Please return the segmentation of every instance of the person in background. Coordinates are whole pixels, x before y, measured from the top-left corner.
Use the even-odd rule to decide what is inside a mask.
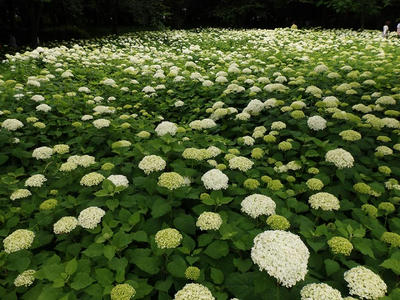
[[[400,23],[398,23],[397,26],[397,35],[400,39]]]
[[[389,29],[390,21],[386,21],[385,25],[383,26],[383,30],[382,34],[383,38],[388,38],[389,33]]]

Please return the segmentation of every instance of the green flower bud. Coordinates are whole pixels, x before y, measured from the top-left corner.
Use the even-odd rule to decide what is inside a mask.
[[[239,155],[240,153],[241,152],[237,149],[229,149],[228,152],[234,155]]]
[[[131,285],[127,284],[117,284],[111,291],[111,300],[130,300],[136,293],[136,291]]]
[[[387,215],[393,213],[395,211],[395,207],[392,203],[388,202],[382,202],[378,205],[378,209],[383,210]]]
[[[201,201],[205,201],[209,199],[210,199],[210,195],[207,193],[203,193],[201,194],[200,195],[200,199]]]
[[[250,190],[253,190],[258,188],[260,184],[258,180],[249,178],[244,181],[244,187]]]
[[[225,170],[227,167],[225,164],[218,164],[216,168],[221,171]]]
[[[196,267],[192,266],[189,266],[185,271],[185,277],[190,280],[197,280],[200,276],[200,269]]]
[[[371,217],[376,218],[377,216],[378,209],[374,206],[370,204],[366,204],[362,205],[361,209],[367,214]]]
[[[53,209],[57,206],[58,202],[56,199],[49,199],[44,201],[40,204],[39,209],[42,210],[49,210]]]
[[[307,180],[306,184],[307,186],[310,190],[314,190],[318,191],[322,189],[324,186],[323,182],[320,180],[316,178],[312,178],[308,180]]]
[[[263,140],[267,143],[275,143],[276,141],[276,137],[272,135],[268,134],[269,135],[265,135],[263,138]]]
[[[254,148],[252,151],[251,156],[252,158],[257,159],[261,159],[264,155],[264,151],[260,148]]]
[[[348,256],[350,255],[352,250],[353,250],[353,246],[351,242],[347,239],[343,237],[338,237],[338,236],[331,238],[328,242],[328,244],[333,254],[342,254],[346,256]]]
[[[268,217],[266,223],[274,230],[286,230],[290,228],[290,223],[284,216],[276,215],[272,215]]]
[[[315,174],[313,175],[319,174],[319,170],[317,168],[313,167],[310,168],[306,171],[310,174]]]
[[[112,170],[115,166],[114,164],[107,162],[108,163],[104,163],[101,168],[102,170],[107,171]]]
[[[283,188],[284,187],[282,183],[281,184],[280,180],[271,180],[270,182],[269,180],[267,187],[272,190],[275,191],[277,191]]]
[[[265,183],[267,183],[271,181],[273,179],[270,177],[265,175],[261,177],[261,180]]]
[[[292,149],[292,146],[290,142],[284,141],[282,143],[281,141],[278,145],[278,149],[282,151],[288,151]]]
[[[54,190],[50,190],[50,194],[53,195],[57,195],[58,194],[58,190],[52,189]]]
[[[290,114],[293,119],[300,119],[305,118],[305,115],[303,111],[299,110],[294,110],[296,111],[292,111]]]
[[[287,182],[292,183],[296,181],[296,178],[293,176],[288,176],[285,178]]]
[[[389,175],[391,174],[391,170],[390,167],[384,166],[380,166],[378,169],[379,172],[385,175]]]
[[[400,235],[396,233],[392,232],[384,232],[381,237],[381,241],[386,242],[384,243],[390,244],[391,247],[400,247]]]

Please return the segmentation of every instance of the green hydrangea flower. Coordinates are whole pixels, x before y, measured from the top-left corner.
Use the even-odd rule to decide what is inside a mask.
[[[316,175],[319,174],[319,170],[317,168],[313,167],[310,168],[306,171],[310,174]]]
[[[303,111],[299,110],[294,110],[296,111],[292,111],[290,114],[293,119],[300,119],[305,118],[305,115]]]
[[[312,178],[308,180],[307,180],[306,184],[309,189],[312,190],[321,190],[324,186],[323,182],[320,180],[316,178]]]
[[[278,179],[276,180],[270,180],[268,183],[267,187],[270,189],[274,191],[277,191],[283,188],[284,187],[282,183]]]
[[[128,300],[132,298],[136,293],[136,291],[131,285],[127,284],[119,284],[115,286],[114,286],[112,290],[111,291],[111,295],[110,295],[112,300]]]
[[[243,184],[245,188],[246,188],[250,190],[254,190],[258,188],[260,184],[258,180],[249,178],[250,179],[246,179]]]
[[[260,148],[254,148],[251,153],[251,157],[255,159],[261,159],[264,155],[264,151]]]
[[[376,218],[377,216],[378,209],[374,206],[370,204],[363,204],[361,208],[364,212],[371,217]]]
[[[288,151],[292,149],[292,144],[290,142],[284,141],[282,143],[281,141],[278,145],[278,149],[282,151]]]
[[[114,164],[107,162],[108,163],[104,163],[101,168],[102,170],[107,171],[112,170],[115,166]]]
[[[389,175],[391,174],[391,170],[390,167],[386,166],[379,166],[378,171],[383,174],[385,175]]]
[[[226,169],[228,167],[226,165],[221,163],[222,164],[219,164],[215,167],[219,170],[222,171]]]
[[[388,202],[382,202],[378,205],[378,209],[382,210],[386,213],[384,214],[390,214],[394,212],[395,211],[395,207],[392,203]]]
[[[400,247],[400,235],[396,233],[392,232],[384,232],[381,237],[381,241],[386,242],[384,243],[390,244],[391,247]]]
[[[346,256],[348,256],[350,255],[352,250],[353,250],[353,246],[351,242],[347,239],[343,237],[341,237],[335,236],[337,237],[332,237],[329,241],[328,239],[328,244],[333,254],[342,254]]]
[[[200,276],[200,269],[196,267],[192,266],[189,266],[185,271],[185,277],[190,280],[197,280]]]
[[[267,183],[271,181],[272,179],[272,178],[266,175],[265,175],[261,177],[261,181],[264,181],[262,182]]]
[[[284,216],[276,215],[272,215],[268,217],[266,223],[274,230],[286,230],[290,228],[290,223]]]
[[[263,138],[263,140],[267,143],[275,143],[276,141],[276,137],[270,134],[266,135]]]
[[[49,210],[53,209],[57,206],[58,202],[56,199],[49,199],[44,201],[40,204],[39,209],[42,210]]]

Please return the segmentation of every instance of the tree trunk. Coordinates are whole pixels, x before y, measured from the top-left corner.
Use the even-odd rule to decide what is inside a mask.
[[[37,47],[39,44],[39,30],[42,11],[42,5],[41,1],[29,1],[30,3],[28,10],[29,8],[29,15],[30,23],[29,21],[30,27],[30,42],[33,47]]]

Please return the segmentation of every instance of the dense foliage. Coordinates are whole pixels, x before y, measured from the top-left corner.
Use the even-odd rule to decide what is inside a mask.
[[[359,33],[342,30],[322,31],[277,29],[241,31],[222,30],[147,32],[36,50],[7,57],[0,68],[0,166],[0,298],[29,300],[120,299],[232,299],[343,299],[349,295],[365,299],[399,299],[398,277],[400,273],[400,184],[400,135],[399,39],[383,39],[377,31]]]
[[[301,27],[322,26],[326,28],[357,28],[364,27],[374,29],[381,28],[386,20],[390,20],[394,29],[399,17],[400,1],[396,0],[248,0],[145,0],[33,0],[29,1],[21,0],[0,0],[0,25],[3,29],[0,33],[0,43],[11,43],[10,34],[16,38],[17,45],[38,45],[38,37],[41,42],[60,39],[81,38],[107,33],[115,33],[134,28],[185,28],[217,26],[239,28],[272,28],[289,26],[294,22]]]

